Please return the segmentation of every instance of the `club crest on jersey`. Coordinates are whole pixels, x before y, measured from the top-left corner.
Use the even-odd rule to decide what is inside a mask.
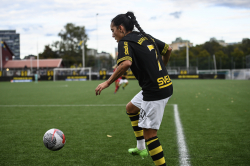
[[[151,52],[152,49],[154,49],[154,46],[152,45],[147,45],[147,46]]]

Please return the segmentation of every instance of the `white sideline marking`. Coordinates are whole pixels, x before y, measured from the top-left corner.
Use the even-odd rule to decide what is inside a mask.
[[[189,166],[191,165],[189,161],[189,157],[188,152],[185,141],[185,137],[184,136],[181,122],[179,117],[178,106],[177,104],[174,104],[174,109],[175,121],[177,133],[177,141],[179,149],[179,162],[181,166]]]
[[[115,106],[113,107],[118,106],[126,106],[126,104],[85,104],[81,105],[0,105],[0,107],[83,107],[87,106],[85,107],[91,106],[95,107],[95,106],[99,107],[100,106],[113,106],[111,107]],[[173,104],[166,104],[169,105],[175,105]]]
[[[100,106],[126,106],[126,104],[85,104],[83,105],[0,105],[0,107],[83,107],[88,106],[86,107],[91,106],[97,107]]]

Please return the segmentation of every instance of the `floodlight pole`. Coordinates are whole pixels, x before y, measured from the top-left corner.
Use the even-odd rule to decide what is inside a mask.
[[[96,25],[97,35],[96,33],[97,37],[96,35],[97,39],[97,54],[98,52],[98,16],[99,14],[97,12],[96,17]]]
[[[214,54],[213,56],[214,64],[215,75],[216,74],[217,74],[216,59]]]
[[[83,39],[82,46],[82,67],[85,67],[85,50],[84,45],[84,41]]]
[[[0,53],[1,67],[1,72],[2,70],[2,39],[0,37]]]
[[[186,65],[188,72],[189,70],[188,71],[189,68],[189,50],[188,41],[186,44]]]
[[[37,72],[38,74],[39,66],[39,59],[38,46],[38,40],[37,43]]]

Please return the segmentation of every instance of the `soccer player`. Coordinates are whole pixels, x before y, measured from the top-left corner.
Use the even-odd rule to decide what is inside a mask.
[[[172,49],[169,45],[145,33],[138,23],[133,12],[128,12],[125,14],[120,14],[112,19],[110,27],[111,27],[112,35],[118,43],[118,54],[117,63],[118,67],[108,80],[98,85],[95,90],[96,95],[100,95],[102,90],[106,88],[130,68],[138,81],[140,86],[143,89],[126,105],[126,110],[131,122],[137,141],[137,147],[129,149],[128,152],[134,155],[139,155],[144,158],[148,155],[145,143],[147,144],[150,156],[156,165],[162,166],[166,165],[162,147],[157,134],[162,120],[165,107],[173,92],[172,83],[165,66],[166,66],[169,60]],[[134,26],[140,31],[138,32],[133,32]]]
[[[122,76],[119,82],[119,86],[122,86],[120,85],[124,84],[122,87],[124,91],[124,89],[128,84],[127,75],[126,71]]]

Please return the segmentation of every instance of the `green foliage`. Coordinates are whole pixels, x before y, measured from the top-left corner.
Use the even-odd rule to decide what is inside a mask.
[[[44,49],[44,52],[39,54],[39,58],[42,59],[51,59],[60,58],[60,56],[54,51],[52,49],[49,45],[46,45]]]
[[[197,45],[194,47],[190,47],[189,50],[189,58],[190,66],[195,66],[199,68],[197,69],[210,69],[214,68],[213,59],[213,55],[215,55],[216,59],[217,70],[218,69],[226,69],[241,68],[245,68],[246,64],[245,57],[250,54],[250,39],[243,39],[241,44],[227,45],[229,46],[224,47],[222,46],[218,43],[214,41],[210,42],[207,42],[201,45]],[[182,66],[186,66],[186,49],[185,47],[178,50],[172,52],[169,67]]]
[[[86,44],[88,39],[87,35],[85,31],[85,27],[83,26],[75,26],[77,25],[71,23],[67,23],[58,35],[61,39],[60,41],[56,41],[50,45],[46,46],[45,47],[44,52],[39,54],[39,57],[42,59],[58,58],[62,58],[64,63],[65,67],[68,67],[72,65],[76,65],[78,66],[81,62],[82,64],[82,44],[80,47],[79,44],[83,39],[84,41],[85,55],[85,60],[86,58],[86,54],[87,46]]]
[[[84,40],[86,46],[87,38],[88,40],[87,35],[85,31],[85,27],[83,26],[77,26],[71,23],[69,23],[64,26],[64,30],[60,30],[62,31],[57,35],[61,38],[61,41],[58,41],[53,44],[54,47],[59,49],[62,52],[72,52],[76,53],[79,52],[79,45],[80,41]]]

